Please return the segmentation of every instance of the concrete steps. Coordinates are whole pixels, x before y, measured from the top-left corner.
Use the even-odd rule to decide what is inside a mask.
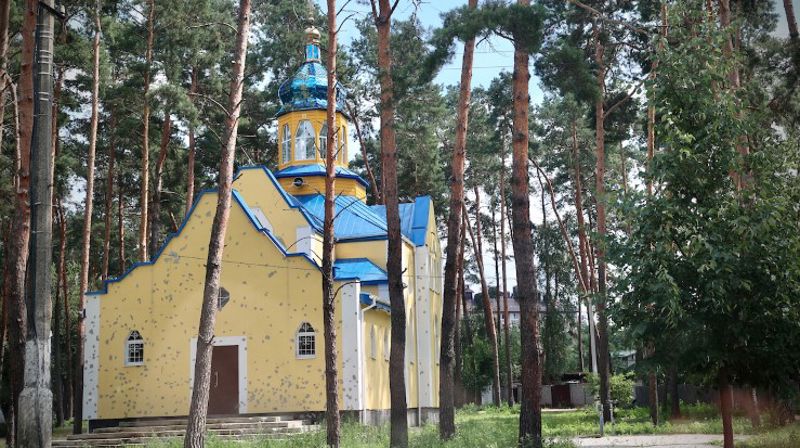
[[[91,433],[69,436],[65,439],[53,440],[52,448],[91,447],[115,447],[140,446],[172,438],[178,439],[184,437],[187,420],[183,417],[173,419],[165,419],[123,422],[117,427],[100,428]],[[209,418],[207,424],[207,433],[218,439],[236,441],[270,438],[281,438],[318,429],[318,425],[313,425],[305,421],[276,416],[252,416],[245,417]]]

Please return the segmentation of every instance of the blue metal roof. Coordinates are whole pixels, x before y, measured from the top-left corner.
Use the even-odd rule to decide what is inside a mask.
[[[334,232],[337,240],[368,239],[387,239],[387,229],[385,219],[377,215],[365,204],[353,196],[336,196],[335,201],[335,219]],[[320,194],[294,196],[296,200],[300,203],[304,211],[312,216],[317,230],[321,230],[324,220],[324,196]]]
[[[385,312],[391,314],[391,309],[390,305],[384,302],[380,302],[378,298],[367,293],[360,293],[360,302],[364,305],[370,306],[375,304],[375,309],[377,309]]]
[[[416,198],[414,202],[408,203],[400,203],[399,208],[401,232],[417,246],[421,246],[425,244],[431,200],[430,196],[421,196]],[[377,214],[385,220],[386,214],[386,210],[385,205],[373,205],[369,207]]]
[[[336,281],[355,280],[360,280],[362,284],[367,284],[384,283],[388,281],[388,276],[386,272],[373,262],[366,258],[351,258],[349,259],[337,259],[334,264],[334,277]]]
[[[326,174],[325,166],[321,164],[308,164],[304,165],[299,165],[291,166],[275,172],[274,177],[279,178],[313,176],[325,176]],[[369,186],[368,182],[366,181],[353,171],[343,167],[337,166],[335,169],[335,174],[337,178],[346,178],[355,179],[365,187]]]

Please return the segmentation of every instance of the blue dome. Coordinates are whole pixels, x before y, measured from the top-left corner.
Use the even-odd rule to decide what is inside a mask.
[[[320,51],[316,42],[310,42],[306,47],[306,60],[293,77],[283,82],[279,88],[278,92],[281,103],[281,107],[277,115],[279,116],[293,111],[312,110],[327,110],[327,69],[320,61]],[[346,89],[337,81],[336,90],[336,110],[345,114],[345,107]]]

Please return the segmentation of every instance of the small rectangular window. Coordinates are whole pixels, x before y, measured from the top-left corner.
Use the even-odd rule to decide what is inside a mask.
[[[139,332],[135,330],[130,333],[126,343],[125,366],[138,366],[144,364],[144,341]]]

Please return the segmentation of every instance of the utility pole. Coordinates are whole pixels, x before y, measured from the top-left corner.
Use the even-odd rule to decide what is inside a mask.
[[[62,13],[54,9],[54,0],[40,0],[38,5],[34,81],[34,129],[31,145],[31,232],[26,282],[27,329],[25,351],[24,388],[20,394],[18,416],[18,445],[26,447],[50,447],[52,435],[52,392],[50,388],[50,332],[52,309],[51,285],[52,227],[52,196],[53,174],[51,167],[53,59],[54,16],[62,17]]]

